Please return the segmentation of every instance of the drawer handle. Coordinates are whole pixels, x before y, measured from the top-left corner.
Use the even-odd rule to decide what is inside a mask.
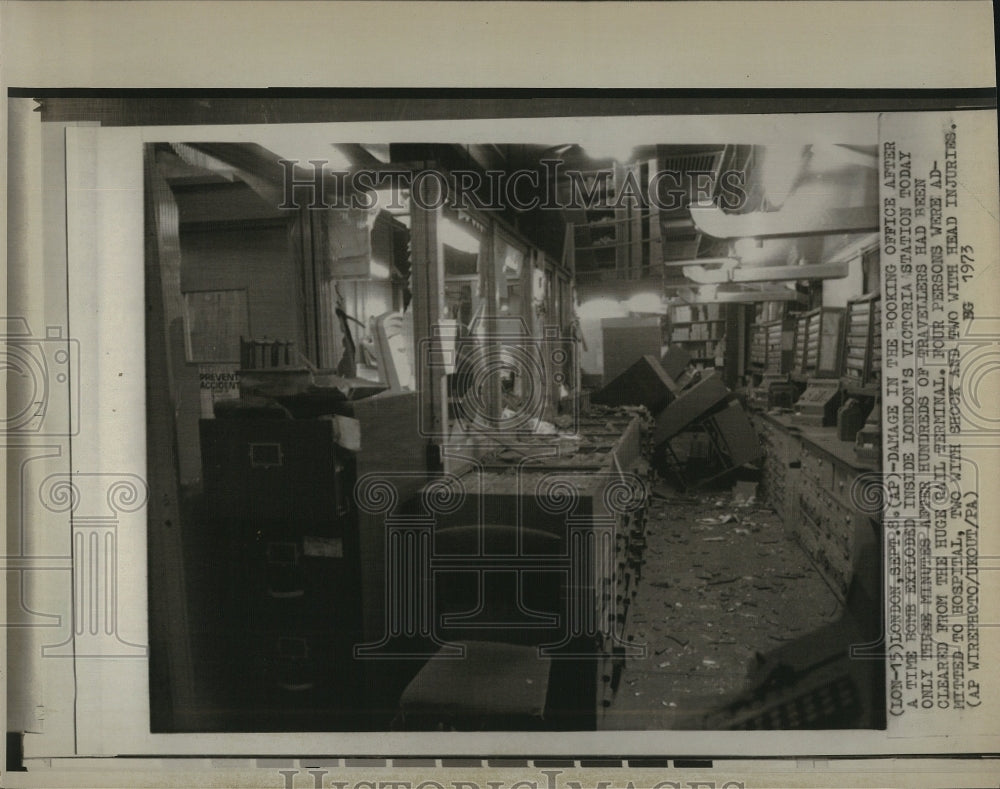
[[[283,465],[283,455],[282,448],[280,443],[249,443],[249,459],[251,468],[268,468],[279,467]]]

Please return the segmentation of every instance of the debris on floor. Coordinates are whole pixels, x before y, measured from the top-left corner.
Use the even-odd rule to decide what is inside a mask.
[[[736,507],[745,507],[752,506],[756,500],[758,482],[741,480],[736,482],[733,491],[733,502]]]
[[[837,600],[801,549],[788,535],[774,512],[756,499],[756,483],[739,481],[728,491],[707,491],[699,495],[679,495],[669,485],[657,484],[652,491],[648,520],[646,562],[632,611],[631,632],[635,644],[645,645],[644,656],[629,659],[624,674],[629,692],[617,694],[602,726],[613,729],[670,729],[686,718],[713,710],[720,700],[744,688],[747,674],[757,655],[835,620],[841,611]]]

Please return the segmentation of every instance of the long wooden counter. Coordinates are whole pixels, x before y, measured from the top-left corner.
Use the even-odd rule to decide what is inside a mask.
[[[765,449],[762,485],[764,497],[782,519],[787,532],[796,539],[840,600],[845,603],[854,591],[860,595],[859,599],[875,603],[881,599],[880,534],[881,508],[881,490],[878,464],[857,457],[851,444],[838,439],[835,428],[798,426],[788,415],[755,412],[753,419]]]
[[[444,645],[466,644],[483,650],[482,641],[521,645],[552,665],[545,678],[551,685],[545,719],[550,726],[595,728],[617,690],[626,659],[632,649],[624,634],[642,566],[648,467],[642,458],[645,433],[640,417],[618,412],[581,417],[577,436],[514,436],[458,476],[446,475],[427,483],[404,529],[425,528],[430,551],[426,564],[431,580],[435,637]],[[409,717],[440,714],[451,692],[448,685],[461,682],[460,672],[431,659],[402,696]],[[484,702],[482,710],[465,710],[488,719],[494,716],[496,704]],[[413,526],[422,517],[427,526]]]

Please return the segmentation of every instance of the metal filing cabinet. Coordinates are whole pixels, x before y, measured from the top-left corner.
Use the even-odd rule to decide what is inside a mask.
[[[272,715],[306,719],[311,711],[324,716],[331,728],[337,728],[336,716],[356,714],[358,682],[353,670],[352,649],[360,636],[359,607],[356,602],[359,585],[358,531],[349,496],[350,489],[346,473],[350,458],[336,447],[331,420],[233,418],[201,420],[200,429],[206,498],[215,520],[229,532],[227,621],[231,622],[232,678],[249,719],[268,726]]]
[[[411,495],[426,478],[426,442],[418,435],[417,393],[389,393],[337,404],[339,416],[356,420],[362,448],[351,452],[338,445],[331,419],[269,419],[250,417],[203,419],[200,425],[205,500],[211,521],[205,527],[226,530],[228,549],[217,563],[228,578],[225,639],[230,656],[233,716],[248,730],[345,730],[384,729],[392,718],[394,687],[404,681],[376,661],[356,661],[353,651],[383,627],[386,583],[383,545],[385,529],[382,517],[362,510],[354,496],[355,481],[369,474],[396,474],[399,498]]]

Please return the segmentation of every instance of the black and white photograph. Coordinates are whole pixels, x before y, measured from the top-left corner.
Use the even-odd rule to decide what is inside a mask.
[[[150,694],[153,731],[447,731],[643,729],[857,729],[885,727],[878,472],[881,457],[878,151],[872,136],[789,144],[631,142],[469,143],[316,143],[289,132],[270,143],[148,143],[145,148],[147,430],[150,440],[150,541],[179,562],[155,567],[150,586]]]
[[[0,5],[0,131],[5,143],[5,310],[0,314],[5,515],[0,643],[1,786],[244,786],[265,789],[703,789],[995,785],[1000,604],[996,593],[1000,375],[1000,199],[992,6],[978,1],[583,3],[12,1]]]

